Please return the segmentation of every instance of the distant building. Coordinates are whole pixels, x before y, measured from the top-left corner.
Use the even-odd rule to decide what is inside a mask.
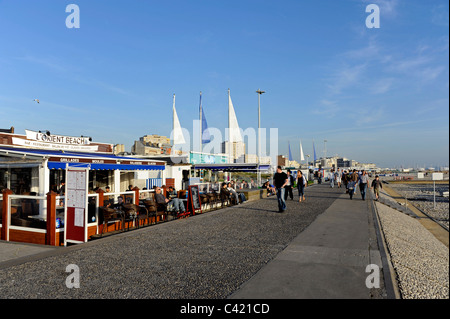
[[[166,155],[170,155],[172,147],[170,143],[170,138],[165,136],[153,135],[145,135],[138,140],[140,141],[135,141],[134,145],[133,145],[131,150],[133,154],[140,155],[158,155],[162,154]]]
[[[278,155],[277,158],[277,165],[280,166],[284,167],[285,166],[289,166],[287,165],[288,163],[288,159],[283,155]]]
[[[231,150],[231,154],[233,161],[234,162],[245,161],[245,148],[246,146],[244,142],[233,142],[233,146]],[[226,141],[222,143],[222,153],[226,154],[230,154],[230,148],[229,150],[230,142]]]
[[[257,163],[258,161],[258,156],[255,154],[245,154],[245,163]]]
[[[260,164],[267,165],[271,165],[272,160],[270,156],[261,156],[260,160]]]
[[[114,154],[116,155],[125,153],[125,145],[123,144],[115,144],[113,150],[114,148]]]
[[[376,164],[372,163],[363,163],[343,157],[334,156],[334,157],[321,158],[313,162],[313,167],[317,168],[332,169],[330,168],[338,169],[336,168],[351,169],[356,169],[373,170],[377,169]]]

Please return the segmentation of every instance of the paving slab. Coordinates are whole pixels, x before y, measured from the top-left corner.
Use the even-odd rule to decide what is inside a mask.
[[[15,260],[21,258],[28,257],[42,253],[52,251],[56,249],[49,246],[38,245],[32,244],[23,243],[25,244],[14,242],[0,241],[0,263],[3,263],[9,261]]]
[[[371,226],[370,219],[372,215],[368,201],[363,201],[357,198],[350,200],[346,194],[342,194],[335,202],[268,264],[230,297],[234,299],[280,299],[325,299],[329,298],[356,299],[372,298],[372,291],[366,285],[366,280],[371,271],[366,273],[366,266],[373,264],[377,265],[381,273],[382,267],[381,255],[379,251],[370,247]]]

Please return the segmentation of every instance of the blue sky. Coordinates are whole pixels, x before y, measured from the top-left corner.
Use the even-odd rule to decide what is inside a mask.
[[[203,91],[203,105],[209,126],[224,130],[227,125],[227,89],[229,88],[241,128],[257,127],[257,88],[267,91],[261,98],[262,127],[279,129],[279,153],[287,155],[290,141],[294,158],[299,156],[299,142],[301,138],[305,154],[312,154],[313,138],[318,156],[322,155],[326,139],[327,156],[336,154],[364,162],[373,162],[382,167],[449,165],[449,17],[448,1],[402,0],[280,1],[226,0],[127,1],[85,0],[0,0],[0,128],[15,127],[18,134],[27,129],[46,130],[63,135],[91,135],[95,141],[124,144],[129,151],[133,141],[146,134],[170,135],[172,122],[172,94],[176,93],[176,105],[181,125],[192,131],[192,120],[198,118],[199,91]],[[80,9],[80,29],[66,29],[66,5],[76,3]],[[380,29],[366,28],[366,6],[373,3],[380,7]],[[33,102],[37,97],[41,104]]]

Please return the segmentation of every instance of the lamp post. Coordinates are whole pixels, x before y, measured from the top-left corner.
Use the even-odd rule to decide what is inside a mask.
[[[266,92],[259,89],[255,92],[258,93],[258,151],[257,174],[257,178],[258,188],[261,184],[261,177],[260,166],[261,148],[261,143],[260,130],[261,126],[260,119],[260,96]]]

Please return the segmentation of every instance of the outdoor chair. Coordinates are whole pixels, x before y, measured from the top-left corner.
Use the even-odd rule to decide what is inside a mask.
[[[168,220],[168,216],[167,203],[156,203],[156,216],[163,217],[164,221],[166,221]]]
[[[138,211],[137,220],[137,226],[139,229],[140,225],[140,221],[143,220],[147,220],[147,225],[150,225],[150,217],[149,213],[147,209],[144,205],[138,205],[140,206],[134,205],[136,206]],[[143,224],[144,226],[144,223]]]
[[[220,195],[221,206],[222,208],[224,207],[224,203],[226,203],[228,207],[231,204],[230,195],[222,191],[221,190]]]
[[[200,194],[201,205],[205,205],[205,210],[207,207],[209,203],[210,205],[210,200],[209,196],[208,196],[205,194]]]
[[[217,209],[218,207],[218,203],[220,199],[219,199],[218,195],[214,190],[213,192],[206,194],[209,198],[210,207],[212,205],[214,205],[214,209]]]
[[[149,224],[151,224],[149,219],[153,219],[156,225],[157,218],[156,220],[157,207],[156,202],[153,200],[151,199],[147,199],[143,201],[143,205],[144,205],[147,211]]]
[[[99,207],[101,215],[102,213],[103,220],[103,224],[101,236],[102,234],[102,237],[107,227],[108,223],[111,222],[121,221],[123,226],[123,214],[119,211],[111,208],[103,207]]]
[[[123,219],[123,224],[124,222],[123,228],[125,231],[125,222],[127,222],[127,229],[128,231],[130,227],[130,223],[133,222],[136,224],[136,221],[139,222],[138,218],[139,210],[140,207],[134,204],[128,203],[126,203],[122,206],[124,214]]]

